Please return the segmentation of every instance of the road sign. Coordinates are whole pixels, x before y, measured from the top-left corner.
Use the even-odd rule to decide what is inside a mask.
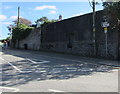
[[[109,27],[110,24],[107,22],[102,22],[102,27]]]
[[[104,29],[104,33],[107,33],[108,29],[106,26]]]

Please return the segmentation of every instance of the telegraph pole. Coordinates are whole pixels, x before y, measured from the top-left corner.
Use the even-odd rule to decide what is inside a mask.
[[[20,11],[20,7],[18,7],[18,16],[17,23],[17,27],[19,25],[19,21]]]
[[[96,36],[95,31],[96,33],[95,24],[95,0],[93,0],[92,5],[93,3],[93,8],[92,6],[93,10],[93,36],[94,48],[94,56],[96,56]]]
[[[19,20],[20,12],[20,7],[18,7],[18,15],[17,24],[17,28],[19,24]],[[17,41],[17,46],[19,49],[19,38]]]

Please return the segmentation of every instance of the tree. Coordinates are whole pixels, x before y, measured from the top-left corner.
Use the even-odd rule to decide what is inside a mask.
[[[6,37],[8,38],[2,39],[1,38],[0,42],[4,43],[5,41],[9,41],[10,39],[10,37]]]
[[[31,21],[30,21],[27,19],[23,18],[19,18],[19,22],[21,24],[29,25],[32,24]],[[17,24],[18,20],[18,19],[17,19],[13,21],[15,25]]]
[[[48,21],[48,18],[47,17],[43,17],[36,20],[38,21],[35,21],[36,23],[39,22],[43,23]]]
[[[12,32],[13,34],[13,38],[16,40],[21,40],[27,37],[30,32],[33,28],[34,27],[30,27],[24,24],[19,24],[18,26],[14,27]]]
[[[40,22],[41,22],[41,26],[45,25],[46,24],[58,21],[59,20],[53,20],[55,19],[50,20],[46,17],[44,17],[37,19],[35,22],[35,23]]]
[[[120,18],[120,1],[118,2],[103,2],[104,10],[106,11],[106,15],[107,13],[113,20],[116,24],[117,25],[119,25],[120,20],[119,22]]]
[[[17,42],[18,44],[18,45],[17,45],[19,49],[19,46],[19,41],[27,37],[30,33],[31,30],[32,32],[33,27],[28,26],[24,24],[18,24],[18,26],[14,26],[14,28],[12,28],[12,41],[14,45],[14,48]]]

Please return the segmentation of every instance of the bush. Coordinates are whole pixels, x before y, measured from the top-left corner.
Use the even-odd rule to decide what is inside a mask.
[[[34,27],[30,27],[24,24],[19,24],[18,26],[14,27],[12,33],[13,38],[14,42],[16,40],[21,40],[25,38],[29,35],[33,28]]]

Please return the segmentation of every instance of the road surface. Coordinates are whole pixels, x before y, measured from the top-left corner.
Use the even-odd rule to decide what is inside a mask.
[[[0,57],[1,63],[0,62],[1,68],[1,72],[0,72],[2,81],[0,81],[0,89],[4,92],[118,92],[118,73],[119,67],[116,65],[107,65],[102,63],[112,64],[117,62],[115,61],[111,61],[99,59],[88,58],[77,56],[76,56],[61,54],[46,52],[35,51],[23,50],[10,49],[6,49],[0,52],[2,57]]]

